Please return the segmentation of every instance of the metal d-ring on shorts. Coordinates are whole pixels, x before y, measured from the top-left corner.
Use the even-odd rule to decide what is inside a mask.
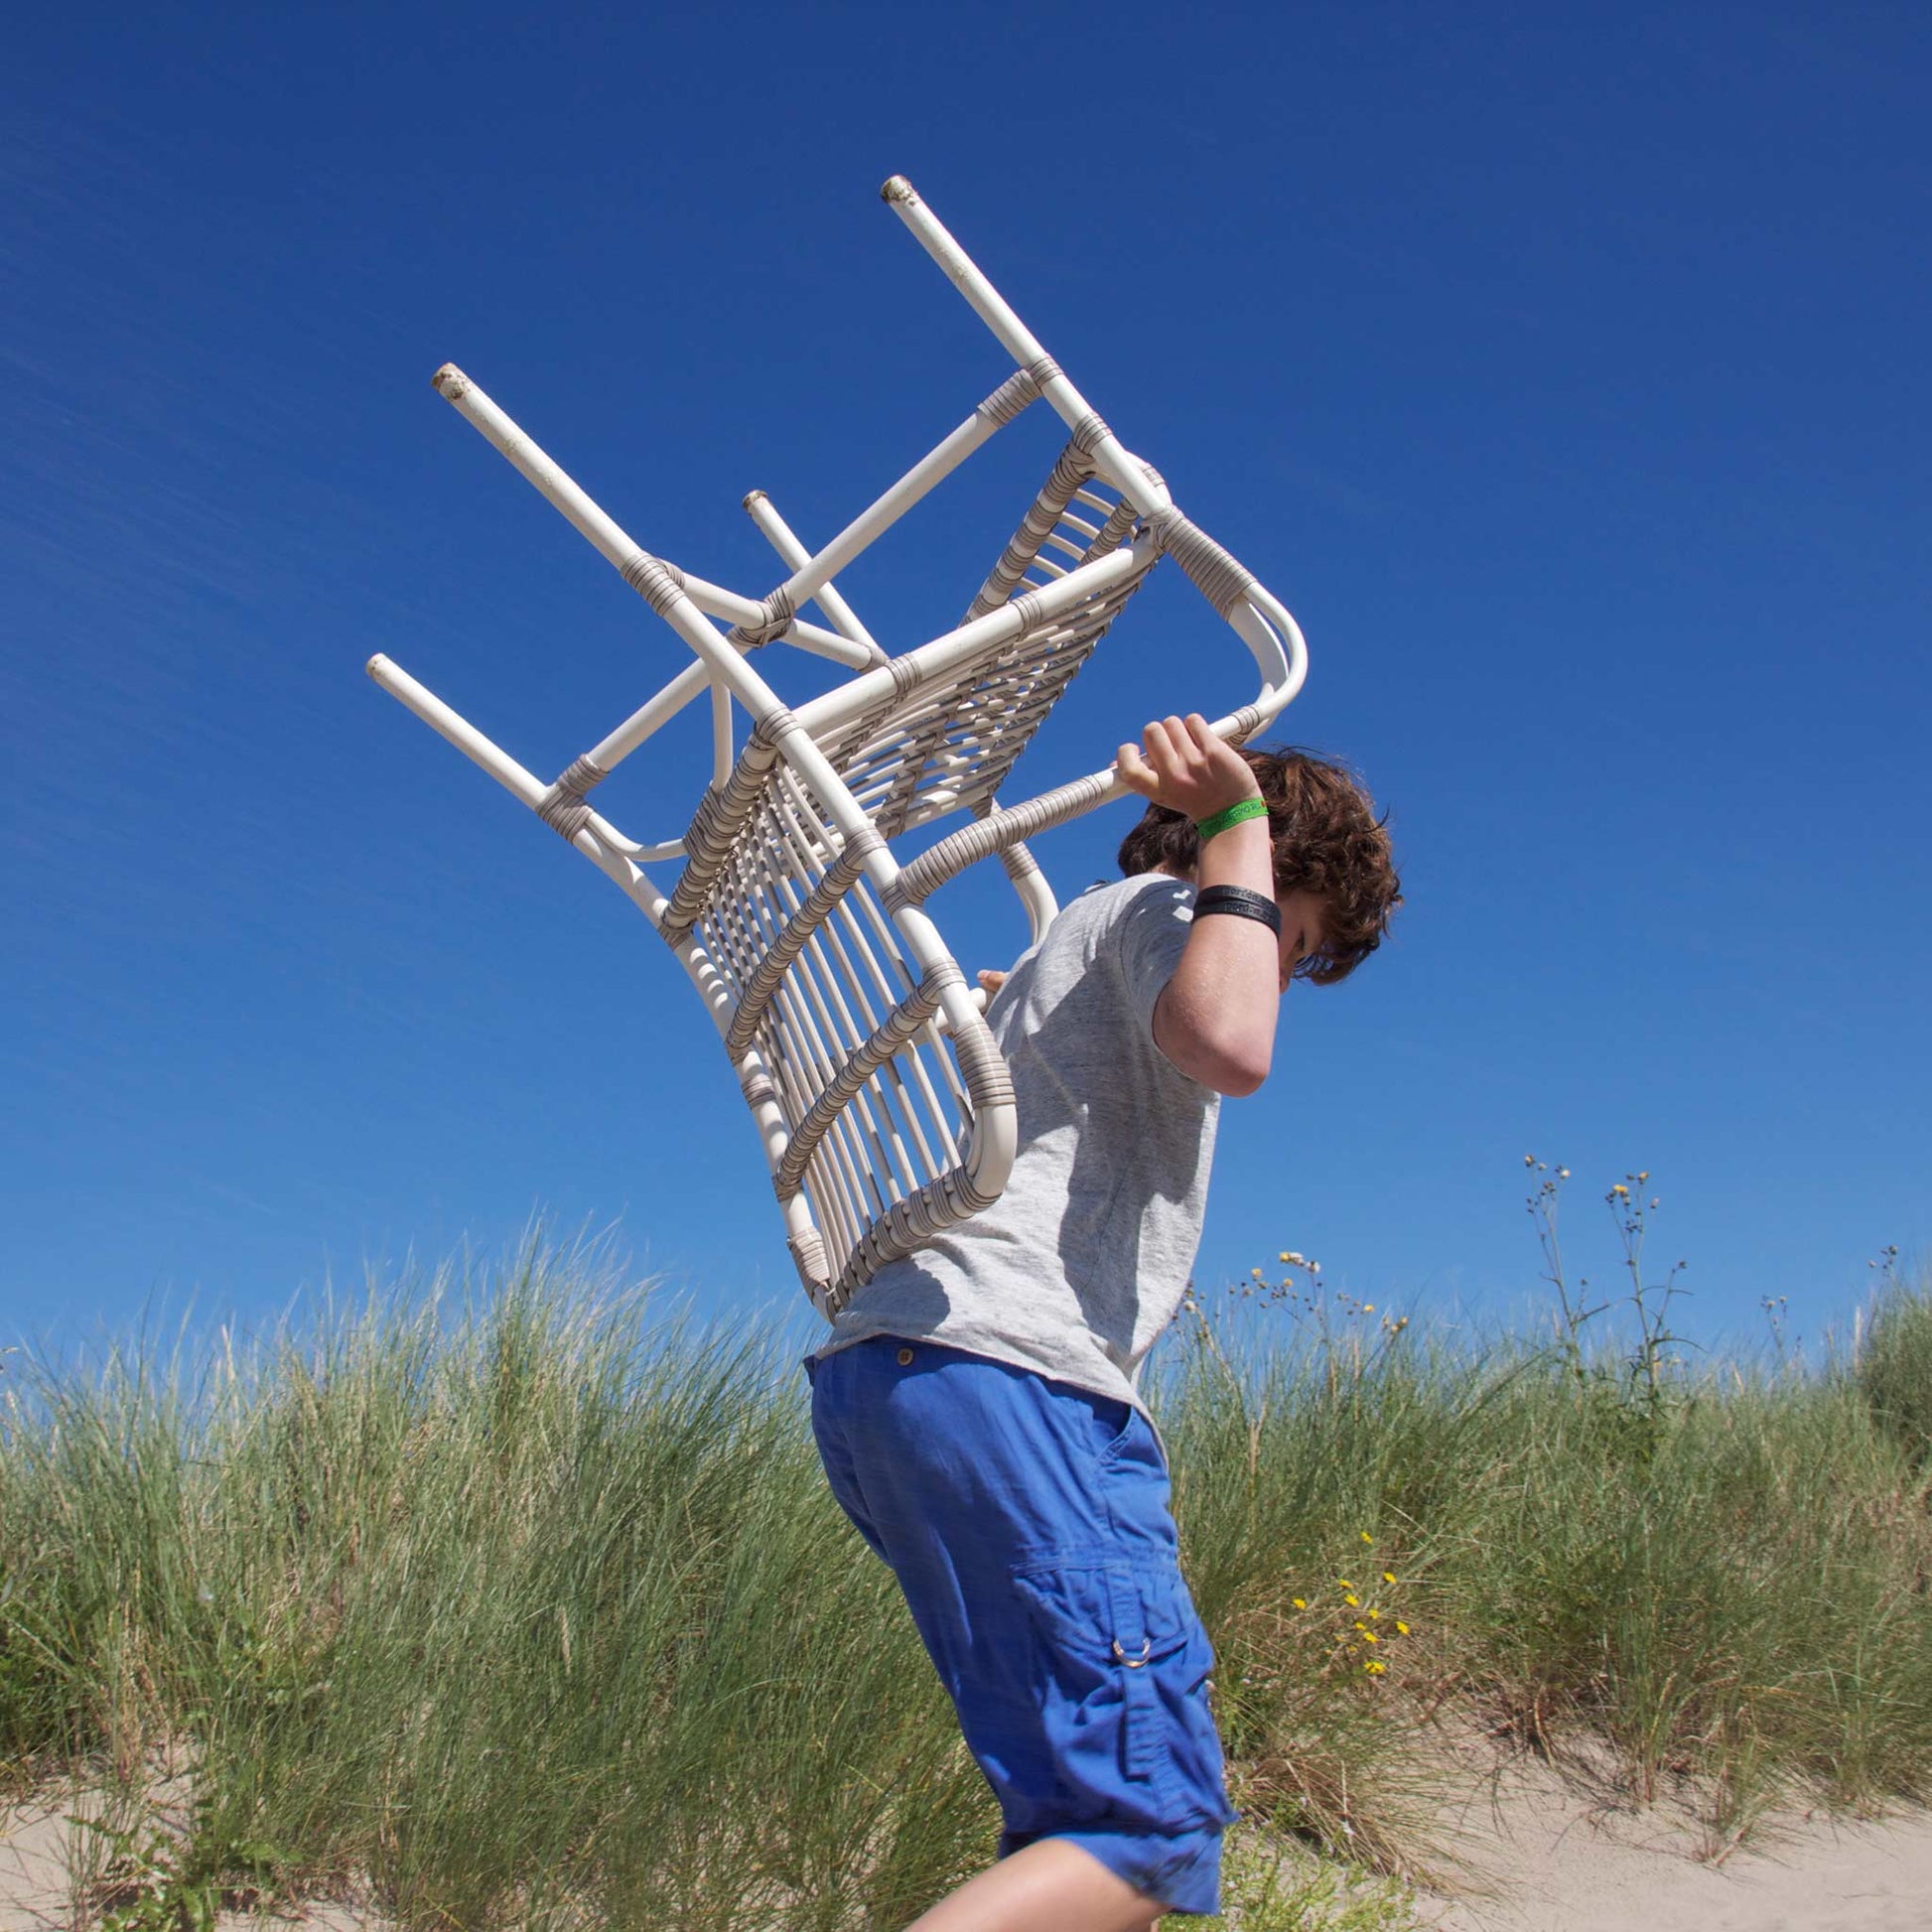
[[[1166,1461],[1151,1426],[1133,1407],[991,1359],[924,1342],[877,1335],[812,1363],[814,1433],[835,1496],[875,1552],[894,1570],[972,1751],[1003,1809],[1002,1857],[1047,1836],[1073,1841],[1141,1892],[1177,1912],[1217,1911],[1221,1833],[1230,1820],[1220,1747],[1206,1700],[1212,1652],[1179,1572]]]

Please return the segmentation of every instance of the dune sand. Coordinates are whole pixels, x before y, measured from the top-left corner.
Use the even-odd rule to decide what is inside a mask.
[[[1638,1813],[1607,1802],[1540,1765],[1517,1762],[1498,1767],[1471,1799],[1445,1821],[1450,1841],[1481,1889],[1452,1898],[1425,1895],[1419,1912],[1423,1925],[1449,1932],[1932,1932],[1932,1815],[1919,1813],[1866,1827],[1798,1816],[1774,1820],[1720,1864],[1698,1860],[1705,1842],[1666,1805]],[[0,1813],[0,1932],[68,1932],[74,1922],[69,1864],[73,1829],[66,1823],[67,1803],[43,1802]],[[224,1913],[221,1932],[291,1922],[318,1932],[385,1932],[378,1916],[344,1905],[318,1903],[282,1920]]]
[[[80,1835],[69,1822],[69,1813],[87,1807],[63,1796],[0,1811],[0,1932],[69,1932],[76,1923],[71,1863]],[[318,1902],[286,1915],[223,1913],[218,1920],[218,1932],[260,1932],[277,1924],[304,1927],[306,1932],[387,1932],[387,1924],[376,1915],[338,1904]]]
[[[1915,1812],[1864,1825],[1816,1813],[1781,1813],[1758,1823],[1745,1845],[1725,1851],[1670,1802],[1639,1810],[1573,1769],[1568,1779],[1538,1761],[1515,1757],[1472,1782],[1470,1798],[1445,1819],[1447,1839],[1473,1881],[1454,1899],[1425,1895],[1419,1916],[1437,1932],[1932,1932],[1932,1814]]]

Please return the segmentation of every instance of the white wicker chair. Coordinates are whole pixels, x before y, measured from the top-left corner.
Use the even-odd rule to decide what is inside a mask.
[[[538,779],[383,655],[369,660],[369,675],[520,799],[630,897],[677,955],[717,1026],[761,1139],[797,1269],[816,1306],[829,1316],[884,1263],[992,1203],[1004,1188],[1015,1153],[1015,1108],[1008,1071],[956,961],[923,905],[934,889],[974,862],[998,855],[1040,935],[1057,906],[1024,840],[1126,792],[1112,766],[1017,804],[996,796],[1040,722],[1161,557],[1171,555],[1247,645],[1262,676],[1256,699],[1213,729],[1241,743],[1292,700],[1306,675],[1306,645],[1292,617],[1253,577],[1175,508],[1158,473],[1127,451],[912,191],[897,176],[883,196],[958,287],[1019,366],[959,427],[825,547],[810,555],[760,491],[745,505],[792,574],[760,602],[688,575],[642,549],[463,373],[445,364],[434,386],[558,508],[689,646],[696,660],[550,784]],[[1007,549],[955,628],[896,657],[878,645],[837,591],[832,578],[1002,427],[1042,397],[1068,428],[1068,441]],[[643,846],[623,836],[589,801],[594,788],[679,710],[709,691],[713,712],[714,775],[681,839]],[[783,641],[851,668],[848,682],[790,709],[751,665],[747,652]],[[969,822],[902,865],[894,843],[950,815]],[[667,892],[644,868],[677,860],[683,867]],[[733,704],[750,719],[749,742],[734,751]],[[810,601],[828,621],[821,627],[798,616]]]

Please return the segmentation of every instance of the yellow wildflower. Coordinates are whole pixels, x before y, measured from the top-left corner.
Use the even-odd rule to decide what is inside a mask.
[[[1392,1573],[1385,1571],[1382,1575],[1382,1581],[1392,1586],[1396,1584],[1397,1580],[1396,1576]]]
[[[1399,1634],[1406,1635],[1410,1633],[1410,1628],[1404,1621],[1397,1619],[1395,1623],[1395,1627]]]
[[[1367,1630],[1362,1626],[1364,1630],[1364,1641],[1370,1644],[1375,1644],[1379,1643],[1380,1639],[1377,1633]]]
[[[1349,1607],[1359,1607],[1359,1598],[1351,1592],[1345,1595],[1344,1600]]]
[[[1356,1587],[1349,1579],[1337,1579],[1337,1587],[1345,1590],[1349,1590]]]
[[[1364,1665],[1365,1673],[1372,1675],[1379,1675],[1384,1674],[1386,1667],[1380,1660],[1371,1660]]]
[[[1380,1609],[1371,1608],[1368,1612],[1368,1617],[1372,1620],[1379,1620],[1380,1616]]]
[[[1293,1607],[1299,1610],[1306,1609],[1307,1607],[1306,1599],[1299,1597],[1293,1598]]]
[[[1629,1191],[1628,1186],[1622,1183],[1613,1184],[1611,1191],[1614,1195],[1623,1196],[1627,1196]]]
[[[1361,1541],[1365,1544],[1372,1544],[1373,1538],[1368,1531],[1359,1532]]]

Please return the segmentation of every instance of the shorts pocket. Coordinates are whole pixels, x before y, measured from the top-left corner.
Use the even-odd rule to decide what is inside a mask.
[[[1176,1567],[1159,1560],[1134,1561],[1115,1549],[1064,1552],[1016,1567],[1013,1578],[1045,1646],[1049,1693],[1057,1693],[1084,1727],[1113,1718],[1120,1726],[1119,1768],[1130,1780],[1154,1780],[1168,1764],[1177,1679],[1187,1695],[1197,1692],[1211,1665],[1211,1656]]]
[[[1086,1398],[1091,1419],[1090,1441],[1098,1461],[1103,1464],[1113,1464],[1127,1444],[1141,1418],[1131,1403],[1082,1391]]]

